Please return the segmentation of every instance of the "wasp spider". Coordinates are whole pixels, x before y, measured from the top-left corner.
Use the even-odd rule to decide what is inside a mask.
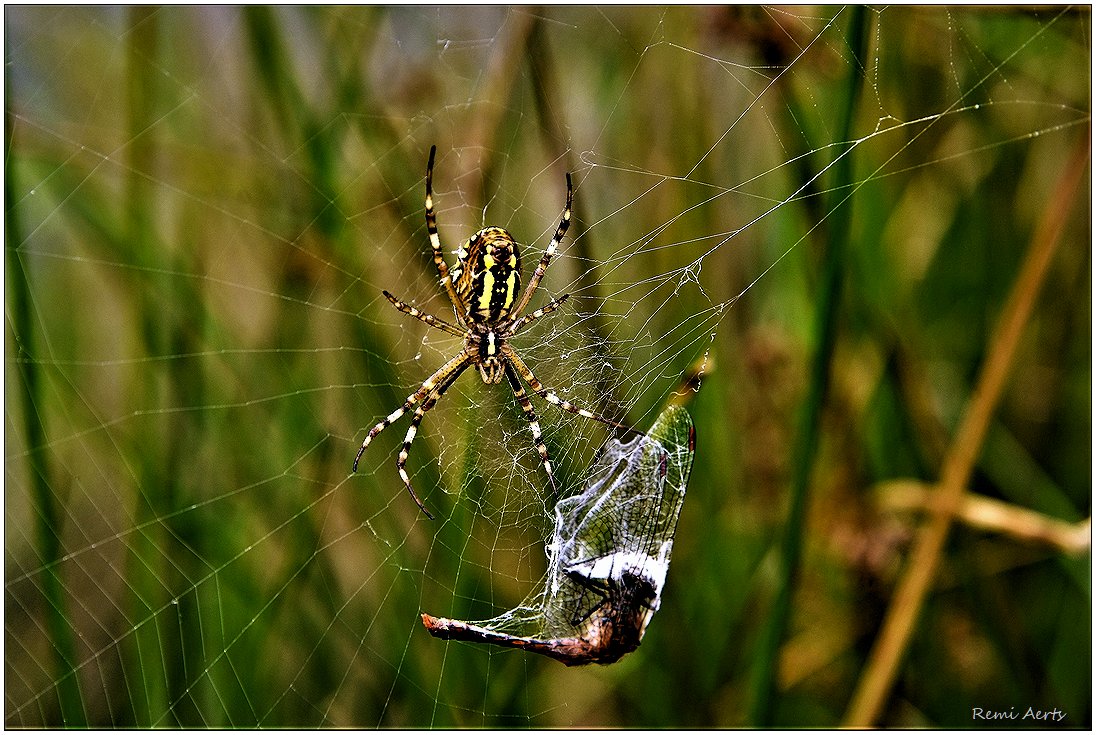
[[[353,465],[355,473],[364,451],[376,436],[414,406],[414,413],[397,461],[398,472],[412,498],[427,517],[434,519],[415,492],[405,468],[409,450],[423,418],[465,370],[473,366],[477,367],[484,384],[499,384],[505,377],[531,428],[533,440],[547,474],[554,498],[558,496],[549,453],[542,439],[541,429],[530,400],[519,379],[523,379],[535,393],[563,410],[619,428],[628,428],[564,400],[543,385],[512,347],[509,340],[532,322],[557,310],[570,295],[564,295],[527,315],[521,315],[536,291],[570,223],[572,199],[571,177],[568,172],[566,203],[560,223],[525,289],[521,291],[521,263],[517,245],[506,229],[488,226],[475,234],[457,252],[459,265],[450,272],[442,254],[432,196],[432,176],[436,147],[431,147],[426,176],[425,216],[434,262],[442,285],[453,306],[457,326],[407,304],[385,291],[384,296],[399,310],[430,326],[464,340],[464,348],[434,373],[397,409],[370,429],[357,454]]]

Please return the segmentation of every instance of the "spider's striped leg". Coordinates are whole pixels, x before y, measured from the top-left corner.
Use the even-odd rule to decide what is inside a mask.
[[[507,361],[529,385],[531,389],[545,400],[571,413],[598,421],[607,425],[640,434],[638,430],[607,418],[560,398],[557,394],[547,389],[535,376],[530,369],[508,343],[504,342],[501,347],[501,354]]]
[[[529,283],[520,300],[510,313],[519,315],[529,302],[536,290],[567,230],[570,223],[573,193],[570,173],[566,173],[567,190],[565,208],[560,223],[554,236],[546,249],[531,278]]]
[[[422,403],[416,408],[397,459],[396,465],[399,474],[412,498],[427,517],[433,521],[434,517],[426,508],[415,492],[405,468],[408,457],[410,447],[417,433],[418,428],[426,413],[434,407],[438,401],[460,374],[472,364],[472,360],[465,352],[459,357],[449,363],[431,378],[431,381],[444,371],[447,372],[439,380]]]
[[[353,465],[353,472],[357,472],[359,462],[366,449],[377,434],[378,434],[397,420],[411,407],[424,397],[425,394],[420,390],[408,397],[402,406],[379,422],[371,429],[357,452]]]
[[[522,329],[528,324],[537,319],[553,312],[557,309],[569,298],[569,293],[564,295],[535,311],[518,319],[512,323],[506,331],[509,336],[512,336]]]
[[[550,456],[542,438],[541,429],[532,405],[513,367],[509,362],[504,362],[505,373],[514,395],[530,424],[534,442],[548,476],[551,489],[553,502],[557,501],[559,492],[554,477]]]
[[[419,389],[408,397],[401,407],[379,422],[370,430],[357,453],[353,466],[353,471],[356,472],[361,457],[375,436],[396,421],[413,406],[434,391],[435,387],[453,371],[465,367],[462,363],[469,359],[464,352],[451,360],[422,383]]]
[[[465,337],[465,331],[441,319],[409,305],[395,297],[385,290],[381,292],[397,309],[431,326],[458,337]]]
[[[426,177],[425,218],[434,261],[441,282],[458,315],[465,311],[461,306],[461,302],[454,287],[447,265],[442,254],[441,245],[434,208],[432,188],[432,175],[436,151],[436,146],[432,146],[430,151]]]

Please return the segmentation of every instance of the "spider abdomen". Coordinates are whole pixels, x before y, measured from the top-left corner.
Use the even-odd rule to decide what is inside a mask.
[[[507,317],[517,301],[521,285],[521,271],[520,257],[516,243],[506,230],[498,227],[487,227],[472,236],[465,247],[458,251],[460,266],[455,285],[458,296],[467,309],[465,316],[472,322],[495,324]]]

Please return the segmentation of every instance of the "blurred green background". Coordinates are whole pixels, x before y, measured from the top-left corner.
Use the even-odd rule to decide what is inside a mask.
[[[1041,220],[1060,216],[1063,233],[969,483],[971,493],[1072,525],[1091,516],[1091,252],[1088,172],[1069,200],[1054,192],[1090,133],[1091,22],[1088,9],[678,7],[663,8],[43,8],[5,7],[5,725],[10,726],[833,726],[842,722],[924,514],[901,506],[894,479],[934,483],[995,337],[995,324]],[[479,618],[506,610],[536,588],[544,563],[543,479],[514,401],[467,374],[426,421],[407,467],[437,522],[419,517],[392,467],[407,418],[383,433],[351,476],[350,463],[366,432],[458,348],[387,305],[382,287],[446,317],[427,246],[421,187],[429,145],[438,145],[435,187],[447,250],[483,224],[502,224],[519,236],[529,273],[562,211],[564,171],[575,175],[576,221],[533,306],[570,291],[573,303],[517,346],[545,382],[642,427],[698,365],[701,389],[689,398],[699,443],[663,602],[640,649],[613,666],[572,670],[527,654],[431,640],[417,613]],[[956,522],[877,725],[978,728],[973,711],[1063,710],[1062,728],[1091,725],[1091,576],[1086,527],[1074,547],[1034,537],[1012,516],[994,530]],[[563,476],[572,486],[606,434],[537,402]]]

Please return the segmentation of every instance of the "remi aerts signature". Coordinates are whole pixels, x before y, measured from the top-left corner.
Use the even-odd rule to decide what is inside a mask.
[[[972,720],[980,720],[1029,721],[1054,722],[1061,722],[1066,719],[1067,713],[1056,708],[1052,710],[1040,710],[1030,706],[1025,710],[1021,710],[1015,707],[1005,710],[994,710],[978,707],[972,707]]]

